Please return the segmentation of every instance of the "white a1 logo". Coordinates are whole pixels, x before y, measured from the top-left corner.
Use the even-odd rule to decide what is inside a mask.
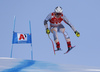
[[[18,41],[27,41],[27,34],[22,34],[18,33],[17,35],[18,37]]]

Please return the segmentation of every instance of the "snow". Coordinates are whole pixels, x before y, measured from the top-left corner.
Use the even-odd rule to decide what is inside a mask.
[[[100,69],[86,69],[86,71],[88,71],[92,72],[90,71],[95,72],[93,71],[97,72],[100,72]]]
[[[100,72],[100,68],[96,67],[83,66],[75,65],[71,65],[57,64],[47,62],[41,61],[29,60],[25,60],[12,58],[0,57],[0,72]]]
[[[14,58],[10,58],[4,57],[0,57],[0,59],[16,59]]]

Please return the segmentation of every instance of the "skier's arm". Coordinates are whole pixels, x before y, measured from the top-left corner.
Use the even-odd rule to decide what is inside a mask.
[[[78,38],[80,35],[80,34],[74,27],[68,20],[65,15],[64,17],[63,15],[63,18],[64,22],[70,26]]]
[[[49,34],[50,34],[50,30],[48,29],[48,25],[46,20],[44,20],[44,25],[46,29],[46,33]]]
[[[75,33],[76,30],[72,24],[70,23],[66,17],[67,16],[63,16],[63,18],[64,22],[70,26]]]
[[[44,21],[44,25],[46,29],[46,33],[49,34],[50,34],[50,30],[48,28],[48,23],[47,23],[51,18],[51,14],[49,14]]]
[[[44,25],[47,30],[48,27],[48,23],[47,22],[49,21],[44,20]]]
[[[48,27],[48,23],[47,23],[51,18],[51,14],[49,14],[44,21],[44,25],[47,30]]]

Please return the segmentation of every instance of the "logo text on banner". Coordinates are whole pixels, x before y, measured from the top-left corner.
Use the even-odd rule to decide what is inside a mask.
[[[18,41],[27,41],[27,34],[22,34],[18,33],[17,35],[18,37]]]

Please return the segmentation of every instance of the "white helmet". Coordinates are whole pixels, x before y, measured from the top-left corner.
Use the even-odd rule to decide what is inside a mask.
[[[54,11],[57,13],[62,13],[63,11],[61,7],[59,6],[57,6]]]

